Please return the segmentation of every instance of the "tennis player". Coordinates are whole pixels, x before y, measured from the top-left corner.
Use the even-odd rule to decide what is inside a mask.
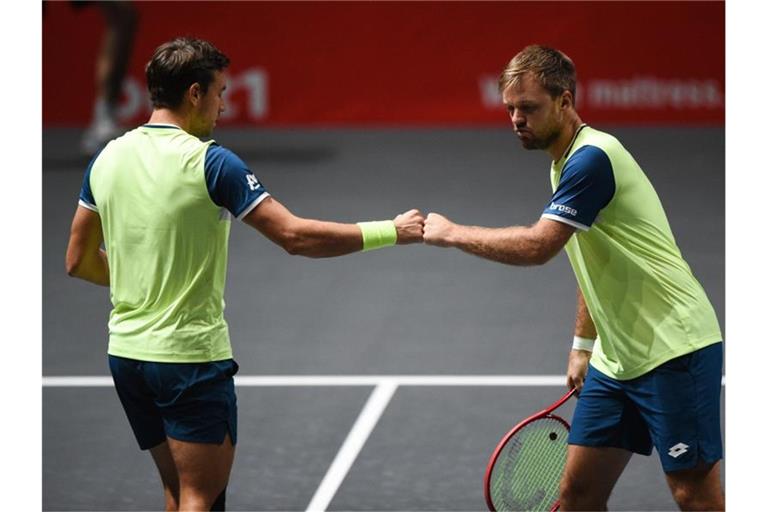
[[[542,265],[565,248],[578,282],[575,335],[568,363],[567,384],[580,390],[561,487],[562,510],[605,510],[611,491],[633,453],[649,455],[655,445],[670,489],[681,510],[723,510],[724,500],[720,482],[721,437],[720,406],[722,359],[722,335],[713,309],[705,293],[681,255],[656,192],[638,164],[616,138],[584,124],[576,111],[575,64],[559,50],[530,45],[515,56],[501,74],[499,86],[515,132],[525,149],[545,150],[552,158],[550,175],[554,194],[535,225],[492,228],[459,225],[434,212],[425,221],[424,239],[427,244],[456,248],[487,259],[513,265]]]
[[[250,225],[291,254],[315,257],[331,257],[398,244],[422,242],[423,217],[416,209],[403,213],[393,220],[345,224],[298,218],[269,194],[263,184],[233,152],[213,142],[199,139],[210,135],[222,110],[229,59],[209,42],[181,37],[159,46],[145,69],[154,108],[148,123],[110,142],[91,162],[86,171],[73,223],[65,262],[69,274],[109,288],[113,308],[109,321],[109,363],[116,389],[141,450],[150,450],[163,482],[166,510],[224,510],[225,493],[237,441],[237,410],[233,379],[239,367],[233,358],[227,326],[223,316],[228,240],[232,215]]]

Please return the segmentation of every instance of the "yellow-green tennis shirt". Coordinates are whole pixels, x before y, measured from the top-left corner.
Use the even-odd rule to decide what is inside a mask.
[[[243,162],[233,153],[211,141],[203,142],[177,127],[168,125],[144,125],[109,143],[93,160],[86,171],[79,204],[100,214],[110,272],[110,296],[113,306],[109,321],[109,354],[133,359],[158,362],[205,362],[229,359],[232,353],[227,324],[223,315],[228,242],[231,214],[241,219],[269,195]]]
[[[551,181],[554,194],[542,216],[579,228],[566,245],[566,251],[598,334],[590,363],[600,371],[614,378],[624,380],[638,377],[669,360],[723,340],[714,310],[703,289],[682,257],[657,194],[644,173],[628,151],[612,136],[583,125],[563,157],[551,165]]]

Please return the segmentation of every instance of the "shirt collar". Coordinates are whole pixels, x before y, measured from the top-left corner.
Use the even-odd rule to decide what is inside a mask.
[[[578,136],[584,127],[588,126],[586,123],[582,123],[577,129],[574,135],[567,148],[561,157],[556,163],[557,164],[564,162],[567,158],[572,148],[573,147]]]
[[[182,129],[178,126],[173,124],[167,123],[147,123],[143,125],[143,127],[152,128],[173,128],[181,130]]]

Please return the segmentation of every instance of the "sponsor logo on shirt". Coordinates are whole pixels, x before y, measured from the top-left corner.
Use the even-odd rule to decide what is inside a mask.
[[[578,212],[576,209],[563,205],[556,204],[553,202],[549,205],[548,209],[558,211],[575,217]]]
[[[250,175],[246,175],[247,183],[251,191],[255,191],[260,185],[258,179],[252,174],[248,174]]]

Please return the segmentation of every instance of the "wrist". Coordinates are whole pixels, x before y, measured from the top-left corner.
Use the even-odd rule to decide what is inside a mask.
[[[572,350],[581,350],[591,352],[593,351],[594,345],[596,340],[594,339],[586,338],[578,336],[573,336]]]
[[[393,220],[381,221],[358,222],[357,224],[361,231],[363,243],[363,252],[395,245],[397,242],[397,229]]]
[[[447,228],[445,232],[444,241],[446,246],[460,248],[462,239],[462,226],[457,224],[450,224]]]

